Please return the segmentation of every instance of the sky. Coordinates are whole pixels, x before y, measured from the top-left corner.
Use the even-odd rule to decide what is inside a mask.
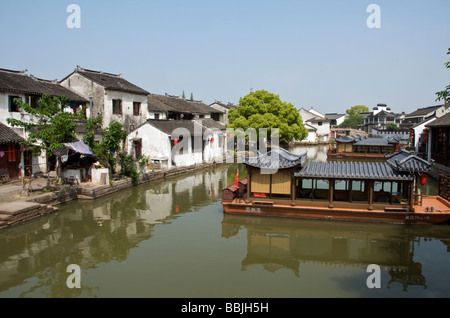
[[[323,113],[341,113],[355,105],[365,105],[371,110],[379,103],[387,104],[395,113],[409,113],[419,108],[438,104],[435,93],[444,89],[450,83],[450,71],[443,66],[450,58],[446,53],[450,45],[450,0],[413,1],[391,0],[340,0],[271,0],[165,0],[158,1],[90,0],[1,0],[0,5],[0,68],[16,70],[28,69],[28,73],[40,78],[61,80],[77,67],[123,75],[125,79],[154,94],[186,95],[209,105],[215,101],[238,104],[240,99],[252,91],[263,89],[280,96],[281,100],[292,103],[296,108],[313,108]],[[373,20],[375,11],[367,10],[370,4],[378,4],[379,20]],[[72,4],[78,5],[79,13],[74,21],[74,11],[66,9]],[[369,28],[367,20],[379,23],[379,28]],[[79,22],[79,27],[72,28],[74,22]]]

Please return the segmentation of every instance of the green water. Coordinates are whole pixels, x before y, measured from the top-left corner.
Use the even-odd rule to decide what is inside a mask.
[[[14,297],[116,297],[187,298],[208,297],[221,298],[252,297],[289,298],[314,297],[450,297],[450,226],[413,226],[312,221],[232,216],[224,215],[220,201],[221,189],[234,181],[237,165],[221,165],[189,175],[175,177],[134,187],[93,201],[75,201],[59,206],[58,212],[7,230],[0,231],[0,298]],[[80,267],[81,288],[68,288],[67,279],[71,273],[66,270],[71,263]],[[380,266],[380,288],[369,288],[367,266],[374,263]],[[430,182],[426,191],[435,192],[435,183]],[[241,178],[246,177],[242,165],[238,171]]]

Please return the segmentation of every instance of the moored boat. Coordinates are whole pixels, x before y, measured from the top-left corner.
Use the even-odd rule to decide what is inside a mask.
[[[423,197],[417,190],[417,184],[423,181],[434,162],[428,162],[406,151],[402,151],[388,156],[384,162],[357,162],[335,161],[326,162],[306,161],[306,155],[296,155],[278,147],[264,154],[260,153],[253,157],[246,157],[247,178],[222,190],[222,202],[224,213],[230,214],[327,220],[408,224],[435,224],[448,223],[450,219],[450,203],[447,198],[440,196]]]

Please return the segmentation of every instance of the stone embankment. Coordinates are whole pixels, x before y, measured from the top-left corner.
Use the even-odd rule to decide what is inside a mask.
[[[215,164],[205,164],[148,173],[141,174],[136,184],[133,184],[130,178],[122,178],[118,180],[114,180],[109,184],[102,185],[89,182],[70,186],[64,186],[58,191],[23,197],[9,202],[0,203],[0,229],[6,228],[12,226],[28,221],[58,210],[57,205],[66,202],[73,200],[86,199],[95,199],[133,186],[168,177],[193,172],[197,170],[215,166]],[[0,191],[7,191],[5,186],[2,190],[2,184]],[[20,191],[22,190],[20,185]]]

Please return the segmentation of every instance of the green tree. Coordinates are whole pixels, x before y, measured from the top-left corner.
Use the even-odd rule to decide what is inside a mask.
[[[361,113],[365,113],[369,112],[369,108],[364,105],[356,105],[352,107],[351,108],[346,110],[346,112],[349,117],[360,115]]]
[[[58,149],[64,147],[63,143],[73,142],[76,137],[76,124],[73,120],[85,118],[82,112],[70,113],[62,111],[66,101],[65,96],[57,97],[52,97],[48,95],[43,95],[39,101],[37,107],[32,107],[18,98],[14,99],[15,104],[21,108],[22,110],[30,115],[32,119],[29,121],[24,121],[8,117],[7,121],[12,127],[16,126],[23,127],[29,135],[23,145],[25,146],[36,155],[40,155],[44,152],[49,157]],[[61,171],[60,170],[61,164],[60,157],[57,157],[57,175],[59,180]]]
[[[193,94],[191,91],[190,100],[193,101],[194,100],[193,95]]]
[[[308,132],[304,125],[298,110],[290,103],[281,101],[279,96],[264,90],[258,90],[247,95],[241,98],[238,107],[229,111],[228,115],[229,119],[229,123],[227,127],[237,129],[241,127],[244,131],[251,127],[258,132],[259,128],[267,128],[268,140],[270,140],[271,132],[271,128],[279,128],[279,139],[281,143],[286,143],[295,139],[300,141],[307,136]]]
[[[182,95],[182,99],[185,99],[185,93],[183,89]]]
[[[108,163],[112,175],[115,173],[115,165],[117,161],[116,158],[122,143],[128,135],[127,131],[124,129],[122,124],[116,121],[112,121],[107,128],[104,129],[103,135],[103,139],[98,146],[94,147],[93,151],[98,158],[104,162]]]
[[[363,124],[364,120],[363,116],[357,115],[356,116],[352,116],[347,118],[338,126],[336,127],[341,128],[352,128],[357,129],[359,125]]]
[[[442,100],[444,101],[445,108],[447,108],[447,105],[450,100],[450,85],[446,85],[448,86],[442,91],[436,92],[436,95],[438,96],[435,101]],[[450,61],[449,61],[444,64],[447,69],[450,69]],[[450,48],[448,48],[447,56],[448,55],[450,55]]]
[[[363,124],[364,120],[364,119],[361,114],[361,113],[365,113],[369,112],[369,108],[364,105],[356,105],[346,110],[346,112],[348,116],[339,126],[336,127],[341,128],[352,128],[357,129],[359,125]]]
[[[389,130],[396,130],[401,129],[394,123],[389,123],[391,124],[387,125],[386,129]]]

